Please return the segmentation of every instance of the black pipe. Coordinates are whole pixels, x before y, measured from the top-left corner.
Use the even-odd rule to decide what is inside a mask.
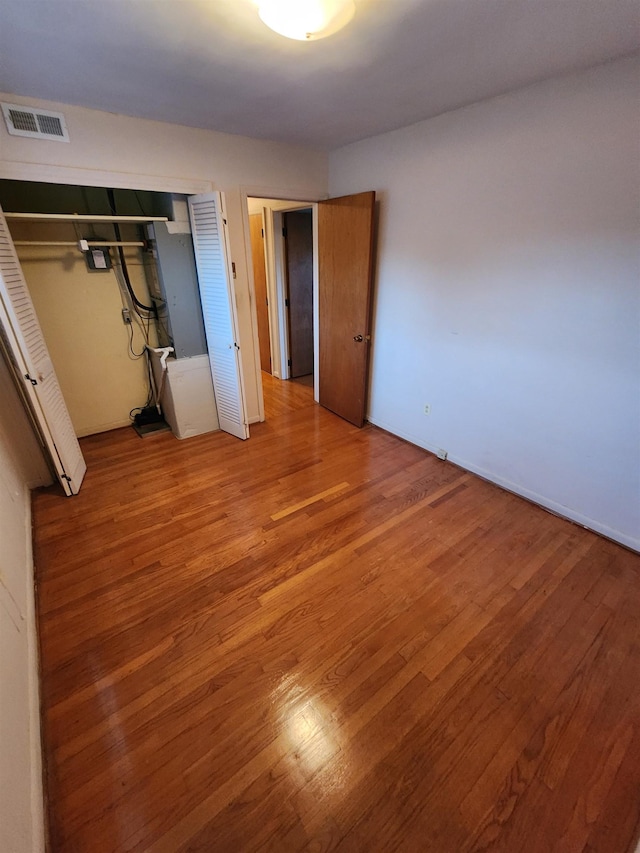
[[[121,265],[126,286],[135,306],[139,309],[152,314],[157,320],[158,314],[156,305],[148,306],[139,301],[134,291],[130,280],[126,263],[125,254],[122,246],[117,246]],[[117,215],[113,189],[107,189],[108,200],[112,215]],[[121,235],[118,222],[113,222],[116,242],[121,242]]]

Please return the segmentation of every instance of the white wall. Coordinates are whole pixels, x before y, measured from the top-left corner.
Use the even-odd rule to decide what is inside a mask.
[[[639,200],[637,92],[640,68],[637,56],[538,85],[340,149],[330,156],[330,195],[376,189],[380,203],[376,299],[369,412],[370,420],[429,449],[443,448],[461,465],[633,547],[640,548],[640,272],[638,260],[638,204]],[[430,417],[422,413],[426,402],[433,408]]]
[[[0,846],[4,853],[33,853],[44,850],[44,823],[42,793],[36,632],[35,628],[30,499],[28,486],[49,483],[51,478],[19,402],[4,361],[0,355],[0,561]]]
[[[0,177],[24,180],[50,180],[60,183],[123,187],[185,193],[218,189],[226,194],[232,260],[236,263],[235,283],[240,329],[240,344],[249,420],[258,420],[260,415],[257,361],[254,346],[255,313],[250,298],[244,225],[246,195],[316,199],[327,194],[327,154],[309,149],[124,116],[8,94],[0,94],[0,100],[64,112],[70,137],[70,144],[11,136],[0,126]]]

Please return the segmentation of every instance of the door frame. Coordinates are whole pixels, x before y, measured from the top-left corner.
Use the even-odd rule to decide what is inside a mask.
[[[276,203],[277,207],[270,205],[262,208],[265,225],[265,247],[272,357],[272,370],[277,369],[280,379],[290,379],[288,363],[289,351],[285,300],[286,292],[286,272],[284,239],[282,233],[284,213],[295,210],[312,209],[313,250],[313,294],[314,400],[318,403],[319,395],[319,299],[318,228],[318,202],[329,197],[325,196],[320,198],[298,193],[282,192],[272,189],[267,192],[264,188],[256,189],[242,187],[241,192],[245,234],[245,243],[251,300],[251,312],[257,375],[261,377],[255,287],[252,264],[248,199],[253,198]],[[260,420],[264,421],[264,397],[260,380]]]
[[[267,306],[267,324],[269,339],[269,351],[270,373],[280,379],[279,370],[279,365],[274,365],[274,354],[273,345],[274,331],[272,327],[272,307],[271,296],[269,290],[269,278],[267,270],[266,229],[266,208],[263,207],[259,212],[257,211],[249,215],[250,220],[252,216],[260,216],[262,235],[262,248]],[[250,233],[250,238],[249,253],[253,256],[254,242],[253,238]],[[251,256],[251,272],[253,276],[253,286],[255,289],[254,260]],[[259,339],[257,343],[260,354],[260,365],[262,371],[262,364],[261,343]],[[255,300],[256,312],[258,311],[258,300],[256,296]]]

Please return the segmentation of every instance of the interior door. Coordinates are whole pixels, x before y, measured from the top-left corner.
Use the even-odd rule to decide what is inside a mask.
[[[290,378],[305,376],[313,373],[314,366],[313,351],[313,231],[311,210],[290,211],[284,214],[285,241],[286,251],[288,324],[289,340]]]
[[[261,369],[268,373],[272,373],[268,304],[264,243],[263,215],[259,213],[249,215],[252,260],[254,280]]]
[[[0,331],[15,374],[24,383],[25,395],[42,440],[47,450],[55,472],[66,494],[73,495],[78,493],[86,470],[86,466],[37,318],[4,215],[0,208]]]
[[[241,439],[249,438],[241,367],[239,357],[237,312],[232,280],[227,227],[221,194],[217,192],[189,196],[189,209],[201,302],[215,397],[221,429]]]
[[[373,238],[375,192],[366,192],[355,195],[342,197],[318,203],[319,320],[319,400],[321,404],[360,428],[364,423],[370,344]]]

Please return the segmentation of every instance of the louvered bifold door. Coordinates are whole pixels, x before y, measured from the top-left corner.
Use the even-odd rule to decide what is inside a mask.
[[[22,272],[4,215],[0,208],[0,322],[5,345],[9,350],[13,364],[25,385],[28,401],[56,473],[67,495],[78,494],[86,469],[86,466],[36,315]]]
[[[198,279],[209,357],[219,421],[221,429],[241,439],[249,438],[246,415],[238,339],[238,327],[236,307],[230,267],[227,230],[220,193],[214,192],[189,197],[189,207]]]

